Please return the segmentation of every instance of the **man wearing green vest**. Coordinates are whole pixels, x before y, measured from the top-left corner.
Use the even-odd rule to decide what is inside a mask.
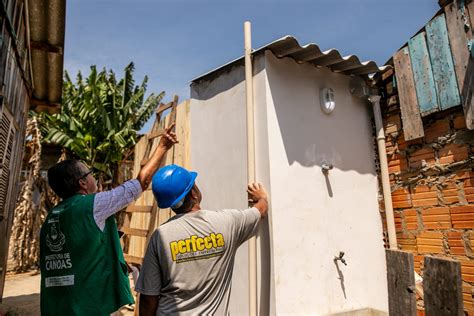
[[[112,190],[98,193],[96,183],[91,171],[82,163],[76,160],[68,160],[60,162],[48,170],[48,182],[52,189],[62,200],[58,205],[51,209],[41,229],[40,240],[41,291],[41,312],[42,316],[55,315],[110,315],[124,305],[133,303],[128,277],[127,267],[123,256],[116,224],[113,215],[136,199],[149,184],[154,173],[159,167],[166,152],[177,142],[175,134],[171,131],[174,125],[166,129],[151,159],[141,169],[137,178],[126,182]]]

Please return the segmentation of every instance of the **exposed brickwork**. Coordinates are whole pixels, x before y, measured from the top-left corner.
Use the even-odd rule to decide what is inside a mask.
[[[450,128],[449,121],[443,119],[439,120],[438,120],[431,124],[427,124],[424,128],[425,134],[425,140],[428,144],[432,142],[438,138],[443,136],[448,132]]]
[[[465,249],[463,237],[463,232],[459,231],[451,231],[447,233],[448,238],[449,252],[452,255],[461,255],[461,256],[465,254]]]
[[[397,209],[404,208],[408,208],[412,206],[411,200],[410,193],[408,189],[402,188],[403,189],[396,190],[392,193],[392,197],[393,207]]]
[[[430,207],[438,205],[438,198],[437,191],[436,187],[430,187],[426,185],[421,185],[414,187],[411,189],[412,193],[411,197],[412,201],[414,207]]]
[[[416,239],[419,254],[444,254],[443,235],[441,232],[424,231],[419,234]]]
[[[462,228],[469,229],[474,227],[474,205],[462,205],[460,206],[456,206],[450,207],[451,217],[452,222],[453,224],[453,228]]]
[[[405,229],[408,230],[418,230],[418,218],[417,211],[414,209],[407,209],[403,211],[403,212],[405,224]]]
[[[470,146],[463,144],[448,144],[440,150],[439,151],[439,163],[443,165],[443,164],[447,164],[459,161],[465,160],[467,159],[469,154]]]
[[[468,315],[474,315],[473,290],[474,282],[474,132],[466,128],[465,117],[461,106],[456,107],[429,115],[423,118],[424,137],[408,141],[404,140],[403,125],[396,87],[390,86],[391,92],[386,98],[382,98],[382,112],[385,130],[387,155],[397,235],[399,249],[413,253],[415,270],[422,275],[424,255],[447,257],[460,261],[462,266],[463,292],[464,307]],[[386,83],[391,82],[394,74],[386,75],[380,87],[386,90]],[[386,240],[386,222],[384,235]],[[385,214],[382,210],[383,222]]]
[[[465,310],[470,310],[470,311],[474,310],[473,299],[472,291],[473,289],[472,285],[466,282],[463,282],[462,288],[463,296],[463,303]],[[471,313],[468,315],[472,315],[472,313]]]
[[[436,207],[432,208],[422,209],[422,220],[424,228],[428,230],[449,229],[451,228],[451,219],[449,209],[448,207]]]
[[[421,148],[411,153],[411,154],[408,159],[409,159],[409,167],[413,169],[415,169],[427,166],[433,166],[436,162],[434,149],[430,148]]]

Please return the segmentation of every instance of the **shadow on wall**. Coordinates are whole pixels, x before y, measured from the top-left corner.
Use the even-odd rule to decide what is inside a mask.
[[[218,69],[209,74],[197,79],[191,83],[191,91],[190,95],[191,99],[204,100],[210,99],[223,92],[233,88],[245,80],[245,66],[243,58],[227,66]],[[254,57],[253,64],[253,75],[254,77],[263,70],[265,67],[263,55],[258,55]]]
[[[289,59],[278,60],[272,56],[267,59],[267,74],[277,120],[289,165],[296,162],[306,167],[320,166],[324,163],[332,164],[336,170],[353,170],[361,174],[375,174],[375,158],[370,119],[369,105],[364,101],[351,95],[349,89],[350,77],[332,72],[325,68],[318,69],[307,65],[300,65]],[[322,87],[331,87],[335,92],[336,109],[330,114],[324,114],[320,108],[320,99],[319,92]]]

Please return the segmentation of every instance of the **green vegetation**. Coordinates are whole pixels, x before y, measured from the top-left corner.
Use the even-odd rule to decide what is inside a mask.
[[[91,66],[90,75],[84,79],[79,71],[76,82],[73,82],[67,72],[65,72],[63,91],[63,100],[60,113],[51,115],[40,113],[40,126],[45,142],[57,144],[66,149],[68,158],[78,158],[99,171],[99,178],[111,183],[113,187],[117,183],[118,169],[121,162],[132,154],[134,145],[137,141],[137,133],[151,116],[163,97],[165,92],[149,95],[145,100],[145,94],[148,80],[146,76],[141,84],[136,86],[133,78],[134,66],[131,62],[124,70],[124,77],[118,81],[113,71],[104,69],[98,73],[95,66]]]

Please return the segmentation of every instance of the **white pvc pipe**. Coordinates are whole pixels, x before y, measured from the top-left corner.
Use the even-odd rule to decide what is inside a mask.
[[[253,77],[251,53],[252,53],[251,42],[251,24],[247,20],[244,24],[244,39],[245,61],[246,108],[247,120],[247,161],[248,183],[254,183],[256,178],[255,169],[255,143],[254,120],[253,86]],[[249,316],[257,316],[257,264],[256,259],[257,255],[256,250],[256,237],[249,238],[248,247],[249,281]]]
[[[377,140],[380,166],[381,172],[381,177],[385,209],[389,242],[390,249],[398,249],[397,244],[397,239],[395,227],[394,217],[391,193],[387,159],[385,143],[385,139],[380,106],[380,96],[376,95],[371,95],[369,99],[373,106],[373,110],[376,127]]]

